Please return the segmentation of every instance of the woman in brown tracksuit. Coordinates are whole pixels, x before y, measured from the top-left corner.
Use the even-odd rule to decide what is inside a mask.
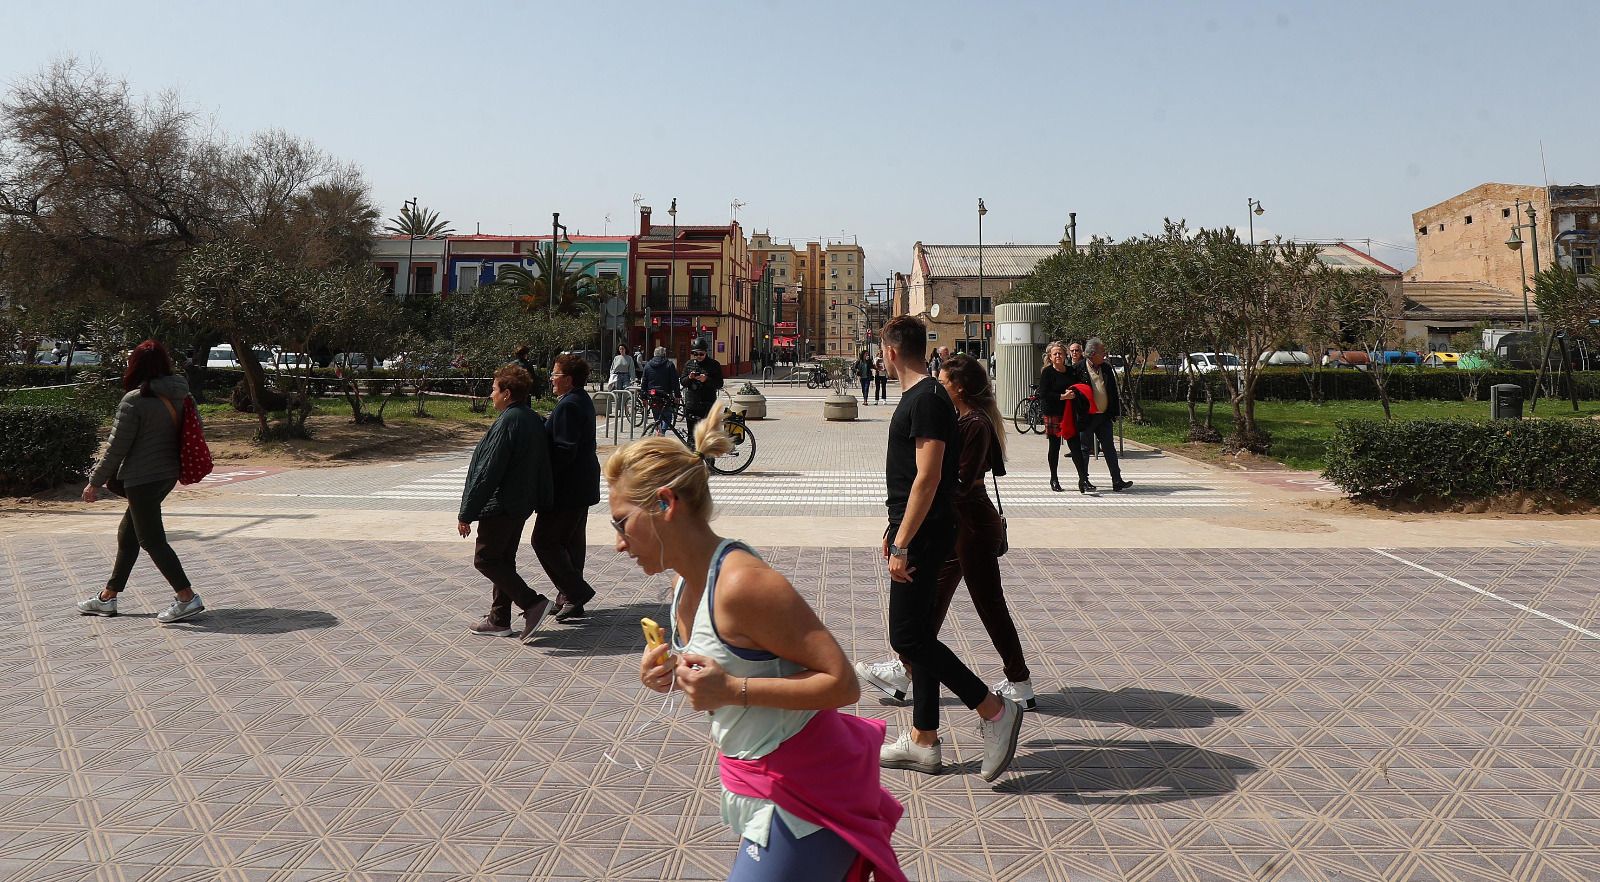
[[[1005,680],[995,685],[995,691],[1031,711],[1036,705],[1029,669],[1024,658],[1018,633],[1004,597],[997,555],[1006,533],[1003,522],[984,484],[989,471],[1004,475],[1003,423],[984,362],[960,352],[945,361],[939,378],[958,411],[957,431],[961,441],[957,486],[954,503],[957,531],[952,554],[941,567],[936,620],[941,628],[957,586],[964,576],[976,610],[1004,664]]]

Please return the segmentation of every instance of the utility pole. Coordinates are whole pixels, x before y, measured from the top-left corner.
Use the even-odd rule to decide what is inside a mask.
[[[408,245],[407,278],[403,297],[407,300],[414,291],[414,270],[413,259],[418,219],[417,214],[417,197],[405,201],[404,206],[409,206],[411,210],[410,227],[408,234]]]
[[[983,341],[983,350],[979,355],[987,359],[989,344],[987,331],[982,330],[982,326],[986,321],[988,309],[984,294],[985,284],[982,231],[983,218],[987,212],[983,199],[979,197],[977,206],[978,222],[978,264],[980,320],[980,336]]]
[[[676,197],[671,202],[669,213],[672,219],[672,237],[670,249],[669,292],[669,358],[676,359],[675,338],[675,287],[677,271],[676,253],[677,249],[677,216]]]

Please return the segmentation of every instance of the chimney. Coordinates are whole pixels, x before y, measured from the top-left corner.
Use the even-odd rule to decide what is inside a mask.
[[[650,233],[652,209],[649,205],[640,205],[640,227],[639,236],[645,236]]]

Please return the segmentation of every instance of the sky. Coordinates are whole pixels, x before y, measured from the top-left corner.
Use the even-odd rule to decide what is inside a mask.
[[[547,233],[552,210],[577,234],[624,233],[636,228],[635,197],[662,216],[676,196],[682,223],[726,223],[736,199],[744,229],[800,240],[854,235],[867,251],[868,279],[910,269],[913,243],[975,243],[978,198],[985,200],[984,242],[1057,242],[1069,212],[1077,212],[1080,238],[1159,232],[1165,217],[1246,230],[1248,199],[1262,201],[1254,235],[1375,241],[1374,254],[1404,270],[1416,261],[1410,214],[1483,182],[1600,184],[1600,111],[1581,86],[1600,43],[1600,4],[1477,2],[949,2],[945,0],[584,2],[289,0],[257,4],[76,0],[68,4],[0,0],[8,37],[0,77],[6,88],[60,58],[75,57],[127,82],[136,94],[171,91],[233,136],[279,127],[361,167],[387,216],[413,196],[464,232]]]

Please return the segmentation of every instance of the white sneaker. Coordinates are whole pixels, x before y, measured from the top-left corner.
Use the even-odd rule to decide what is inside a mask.
[[[1009,699],[1019,704],[1024,711],[1034,711],[1037,705],[1035,694],[1031,685],[1031,680],[1017,681],[1002,680],[993,686],[994,692],[1004,698]]]
[[[81,615],[118,616],[116,596],[109,600],[102,600],[97,593],[89,599],[80,602],[76,605]]]
[[[1014,758],[1019,737],[1023,711],[1020,705],[1008,698],[1000,697],[1004,707],[1000,717],[993,721],[980,719],[978,730],[984,740],[984,754],[981,767],[981,775],[986,782],[992,782],[1004,772]]]
[[[157,622],[164,624],[168,624],[186,620],[206,610],[199,594],[195,593],[188,602],[174,600],[170,606],[157,615]]]
[[[936,775],[942,773],[944,769],[942,761],[942,744],[937,741],[931,746],[918,745],[912,739],[910,730],[903,730],[897,740],[883,745],[880,750],[880,766],[885,768],[909,770]]]
[[[911,691],[911,683],[903,663],[899,659],[872,663],[856,662],[853,667],[861,681],[883,691],[896,701],[905,704]]]

